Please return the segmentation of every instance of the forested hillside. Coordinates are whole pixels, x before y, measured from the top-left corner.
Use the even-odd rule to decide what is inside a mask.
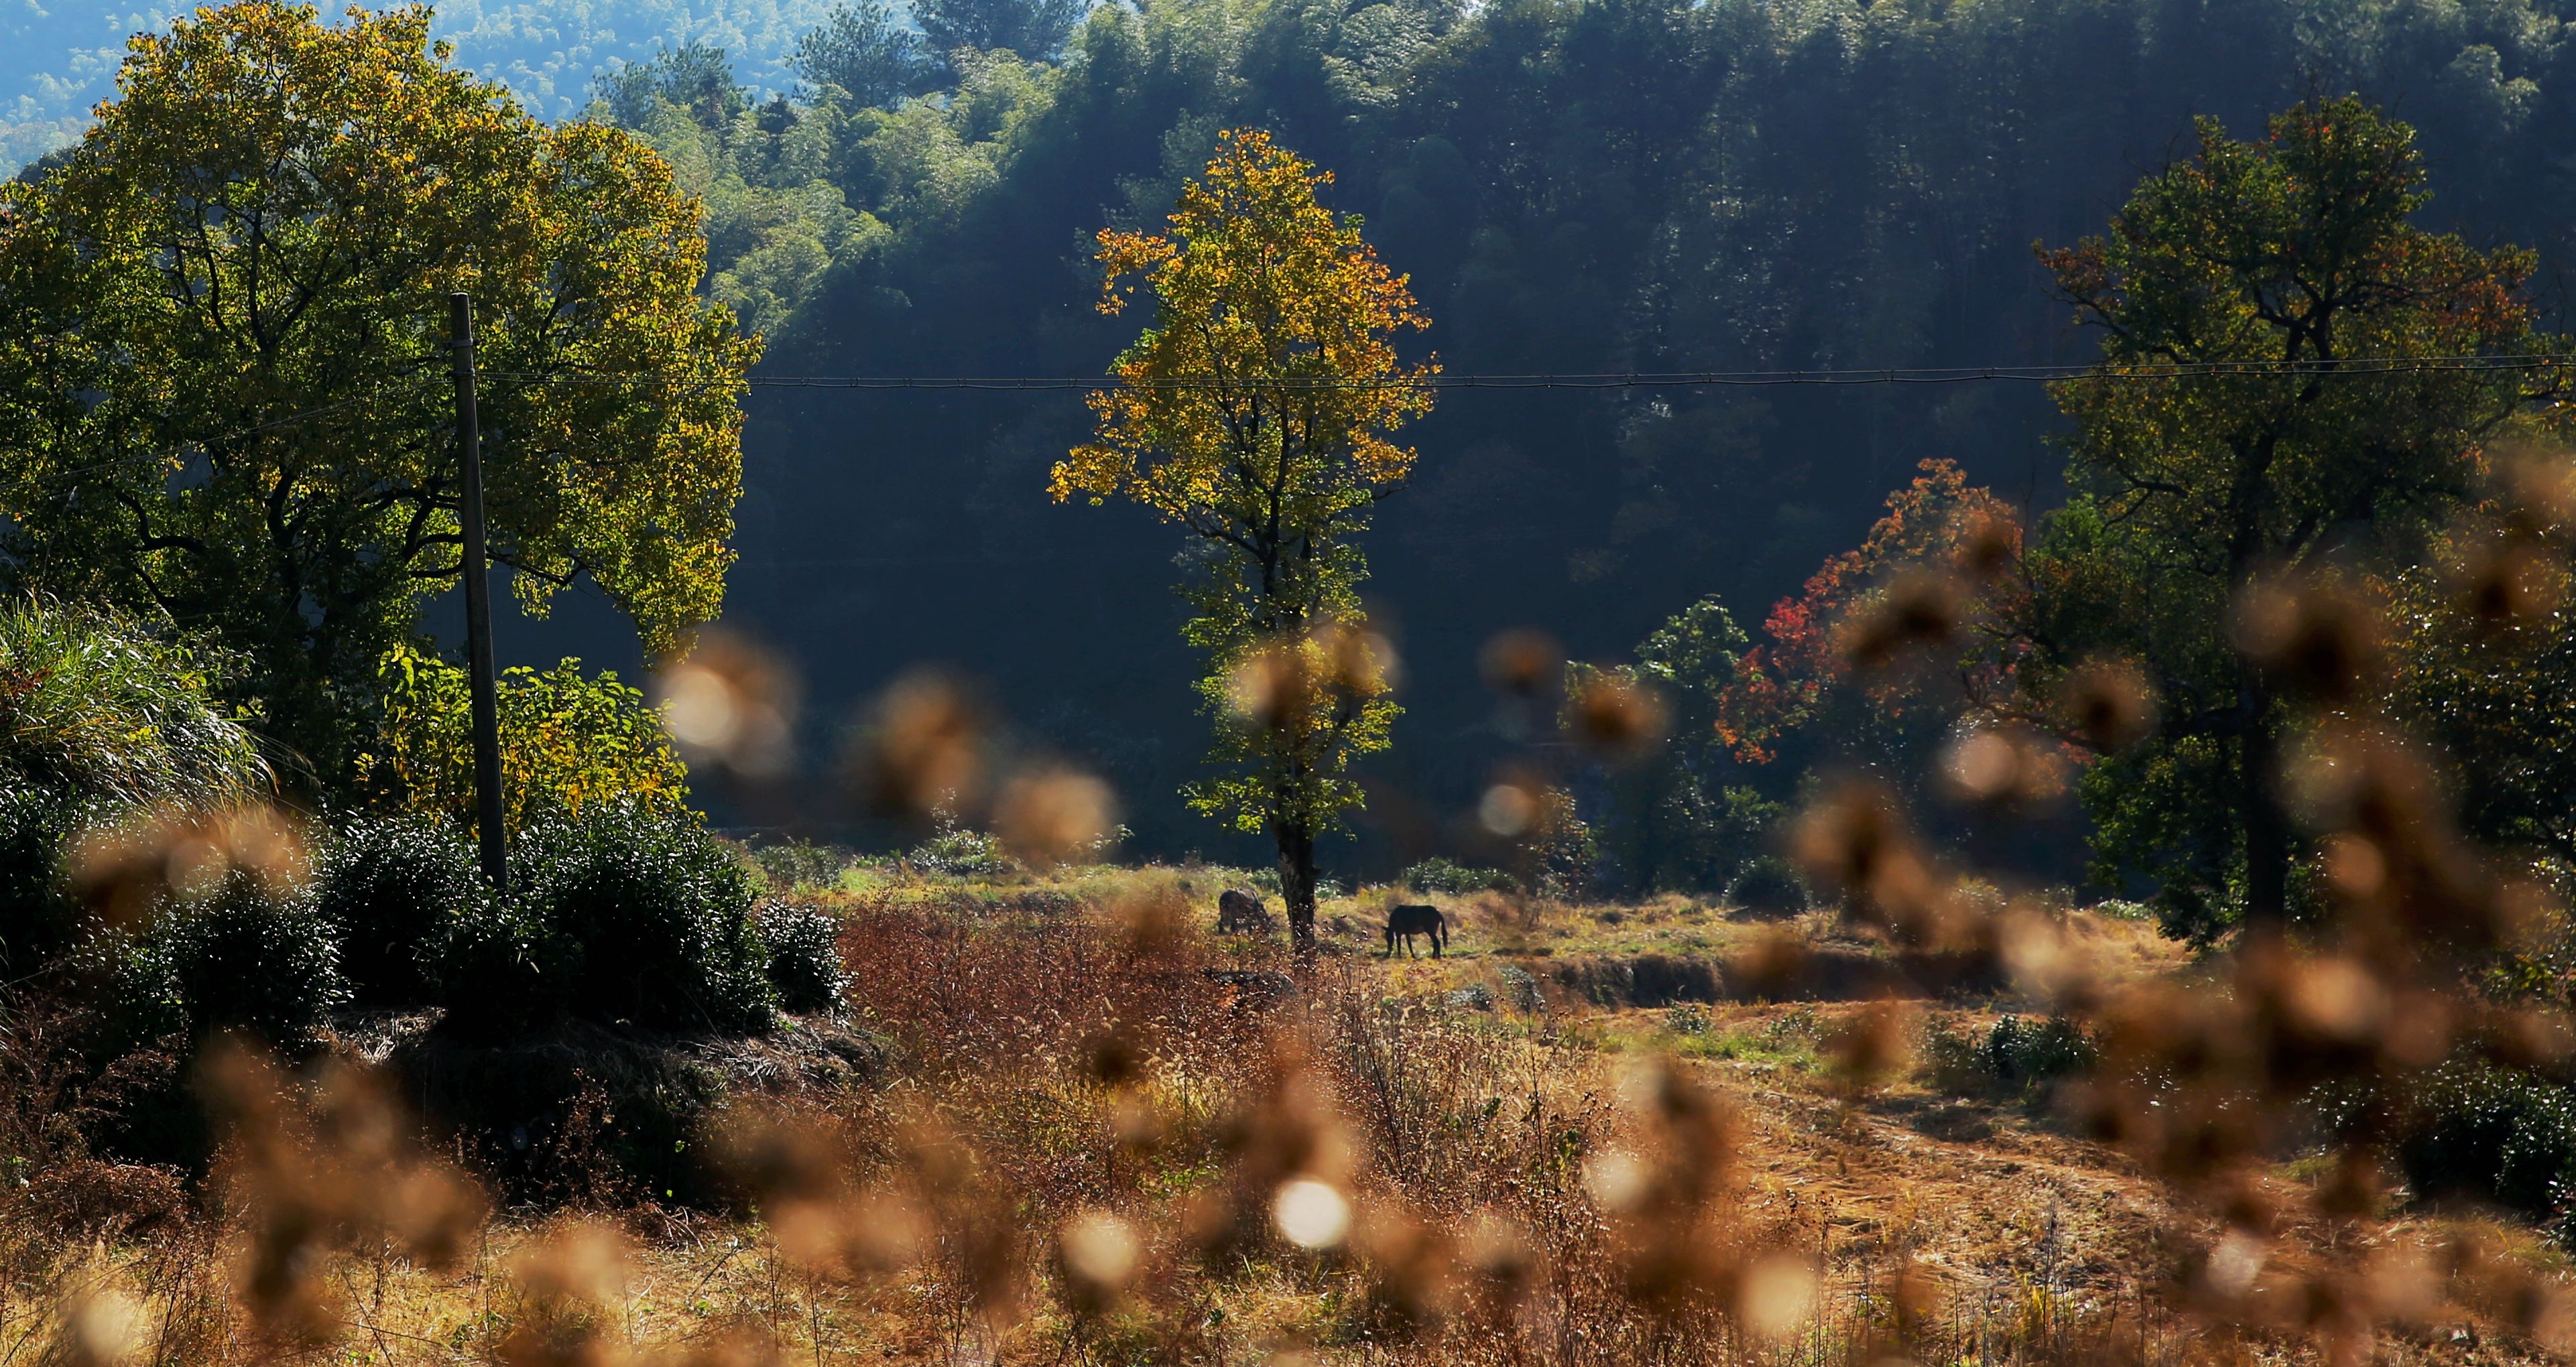
[[[2545,296],[2570,258],[2571,48],[2548,0],[2369,5],[2263,0],[2023,0],[1865,5],[1784,0],[1323,4],[1283,1],[1101,7],[1048,63],[995,53],[939,69],[860,13],[839,28],[841,61],[873,57],[860,94],[786,105],[692,101],[675,69],[673,108],[622,102],[710,203],[715,292],[773,337],[767,372],[786,375],[1097,375],[1131,332],[1095,314],[1091,236],[1103,226],[1155,225],[1225,126],[1256,125],[1340,176],[1328,194],[1411,281],[1433,326],[1409,345],[1459,374],[1855,368],[2091,360],[2097,345],[2056,301],[2031,249],[2099,232],[2135,178],[2189,147],[2189,118],[2215,114],[2241,135],[2309,90],[2360,90],[2416,123],[2434,176],[2426,223],[2541,249]],[[1455,800],[1483,775],[1486,718],[1474,649],[1500,627],[1543,623],[1583,658],[1622,658],[1668,617],[1714,592],[1749,629],[1828,554],[1851,545],[1922,459],[1951,457],[2012,501],[2051,501],[2053,406],[2031,385],[1864,389],[1655,389],[1453,392],[1410,434],[1423,456],[1410,487],[1379,511],[1370,595],[1398,627],[1414,679],[1384,772],[1414,793]],[[1088,516],[1046,502],[1045,470],[1088,426],[1075,395],[760,389],[752,396],[748,485],[730,613],[801,658],[828,715],[913,658],[948,659],[994,681],[1016,718],[1115,778],[1152,849],[1210,840],[1167,799],[1196,754],[1168,559],[1183,543],[1138,515]]]
[[[455,44],[461,63],[507,82],[518,96],[546,118],[570,117],[586,103],[593,76],[619,62],[649,60],[656,52],[698,41],[722,47],[734,56],[743,80],[783,88],[796,41],[829,7],[828,0],[448,0],[436,5],[438,34]],[[12,168],[78,135],[92,104],[110,94],[129,33],[162,29],[195,7],[186,3],[135,3],[131,0],[7,0],[0,13],[0,168]]]
[[[2304,0],[1988,0],[1976,4],[1769,0],[1338,4],[1196,0],[1100,7],[958,0],[911,15],[816,0],[627,0],[587,5],[463,1],[437,14],[461,64],[501,77],[549,119],[588,108],[646,134],[708,208],[711,294],[770,339],[766,376],[1098,376],[1133,329],[1096,313],[1095,233],[1157,224],[1225,127],[1259,127],[1338,177],[1326,194],[1410,282],[1432,326],[1405,344],[1455,374],[1557,374],[1986,365],[2093,358],[2031,250],[2099,232],[2136,177],[2188,149],[2189,119],[2214,114],[2241,135],[2305,93],[2359,91],[2414,124],[2433,175],[2426,225],[2540,250],[2539,294],[2554,309],[2576,250],[2576,59],[2563,0],[2386,3]],[[1666,620],[1711,594],[1750,631],[1828,555],[1852,546],[1924,459],[1952,459],[2012,503],[2054,498],[2056,407],[2032,384],[1828,388],[1661,387],[1451,392],[1409,435],[1422,460],[1377,518],[1368,597],[1403,646],[1412,682],[1379,778],[1444,807],[1484,780],[1495,741],[1473,664],[1477,646],[1506,626],[1543,624],[1579,658],[1623,661]],[[808,680],[808,756],[824,763],[857,703],[913,661],[944,660],[984,680],[1027,737],[1101,769],[1124,794],[1144,852],[1224,843],[1171,799],[1199,750],[1171,563],[1183,539],[1135,510],[1093,517],[1046,499],[1046,471],[1089,427],[1077,393],[755,389],[728,618],[791,656]],[[63,116],[104,87],[118,30],[164,19],[56,9],[10,17],[22,122]],[[576,611],[562,624],[505,631],[504,651],[542,665],[564,648],[633,666],[624,626]]]

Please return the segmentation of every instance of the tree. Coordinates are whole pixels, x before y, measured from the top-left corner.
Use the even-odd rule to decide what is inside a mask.
[[[596,78],[595,88],[614,122],[629,129],[647,125],[658,101],[684,111],[704,129],[723,130],[749,107],[748,95],[736,80],[725,50],[701,43],[692,43],[657,53],[650,61],[626,63]]]
[[[1714,735],[1742,762],[1769,766],[1791,745],[1879,762],[1897,773],[1921,767],[1899,761],[1914,741],[1905,723],[1922,702],[1920,672],[1883,668],[1894,659],[1869,659],[1906,643],[1862,640],[1889,614],[1894,593],[1919,599],[1959,626],[1972,617],[1987,629],[1978,633],[1952,632],[1957,647],[1938,661],[1956,688],[1950,700],[1990,705],[2010,693],[2008,664],[1992,647],[2012,612],[2010,586],[1997,581],[1994,570],[2018,553],[2021,531],[2014,511],[1989,489],[1967,485],[1965,473],[1952,461],[1926,459],[1912,484],[1891,494],[1860,547],[1828,558],[1795,595],[1776,603],[1763,625],[1767,641],[1729,659],[1731,678],[1711,702]]]
[[[1718,732],[1720,710],[1737,679],[1750,642],[1719,599],[1711,594],[1666,620],[1635,649],[1635,663],[1600,671],[1581,665],[1569,666],[1569,698],[1582,697],[1601,672],[1613,676],[1614,687],[1651,690],[1667,722],[1641,753],[1612,757],[1600,776],[1610,808],[1594,835],[1622,882],[1636,891],[1723,891],[1746,860],[1758,854],[1765,828],[1779,813],[1780,805],[1747,785],[1726,783],[1743,772]]]
[[[918,0],[913,13],[932,51],[945,60],[960,48],[980,52],[1007,50],[1029,61],[1049,60],[1059,54],[1088,9],[1087,0]]]
[[[377,713],[377,662],[414,633],[422,600],[459,576],[458,477],[446,368],[447,292],[468,291],[478,311],[491,546],[531,610],[587,574],[634,620],[651,652],[666,652],[720,604],[740,475],[739,395],[759,344],[736,335],[729,312],[696,298],[705,260],[697,213],[662,161],[625,132],[585,122],[547,128],[430,47],[428,11],[415,6],[324,27],[307,8],[244,0],[134,41],[115,102],[50,174],[0,191],[0,578],[125,605],[214,636],[250,661],[236,693],[254,699],[322,791],[343,790]]]
[[[1350,221],[1319,204],[1315,190],[1333,180],[1255,130],[1227,131],[1204,175],[1184,189],[1169,235],[1102,231],[1103,313],[1123,312],[1141,276],[1157,303],[1156,321],[1115,363],[1116,386],[1095,393],[1096,437],[1053,468],[1053,497],[1128,498],[1189,529],[1205,551],[1183,593],[1196,611],[1184,634],[1211,662],[1199,688],[1217,729],[1210,761],[1224,772],[1191,788],[1194,807],[1275,839],[1293,938],[1302,952],[1313,951],[1315,841],[1364,800],[1346,770],[1357,756],[1385,748],[1395,713],[1383,642],[1368,633],[1356,590],[1367,574],[1357,540],[1378,500],[1405,480],[1415,455],[1387,435],[1430,408],[1432,363],[1402,365],[1390,339],[1399,329],[1424,327],[1404,278],[1389,272]]]
[[[835,8],[823,23],[800,38],[795,56],[796,69],[803,79],[819,87],[837,88],[860,106],[890,106],[906,96],[923,93],[935,72],[920,36],[898,25],[882,0],[862,0]]]
[[[2522,286],[2534,259],[2520,250],[2481,251],[2410,222],[2427,198],[2412,131],[2355,99],[2306,102],[2272,119],[2267,140],[2241,143],[2204,119],[2196,155],[2143,181],[2102,238],[2043,255],[2062,296],[2104,340],[2096,373],[2054,388],[2068,418],[2074,502],[2048,521],[2031,558],[2030,635],[2040,652],[2024,680],[2041,692],[2082,660],[2119,655],[2143,662],[2161,706],[2153,738],[2087,777],[2101,876],[2156,882],[2169,925],[2202,936],[2238,918],[2270,926],[2288,915],[2299,848],[2277,784],[2287,738],[2311,708],[2239,650],[2230,630],[2249,594],[2272,575],[2381,573],[2421,558],[2427,536],[2470,490],[2484,440],[2542,396],[2533,371],[2508,366],[2404,365],[2406,358],[2534,355],[2555,345],[2535,332]]]

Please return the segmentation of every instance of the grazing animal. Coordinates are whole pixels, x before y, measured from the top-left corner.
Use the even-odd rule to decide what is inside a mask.
[[[1408,957],[1414,957],[1413,939],[1417,934],[1430,938],[1434,959],[1441,958],[1447,937],[1444,917],[1436,907],[1428,905],[1400,905],[1391,908],[1385,930],[1386,956],[1391,958],[1398,938],[1402,937]]]
[[[1259,898],[1250,892],[1237,889],[1227,889],[1219,896],[1217,929],[1220,934],[1241,934],[1267,937],[1275,933],[1276,923]]]

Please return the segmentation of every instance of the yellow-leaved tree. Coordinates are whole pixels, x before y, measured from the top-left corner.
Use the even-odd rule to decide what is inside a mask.
[[[1114,364],[1115,385],[1095,393],[1096,436],[1053,468],[1053,497],[1128,498],[1189,529],[1206,551],[1182,591],[1195,610],[1184,636],[1209,654],[1199,689],[1216,731],[1209,761],[1219,772],[1187,790],[1195,808],[1275,841],[1292,936],[1301,954],[1313,949],[1317,840],[1363,803],[1349,769],[1356,757],[1386,748],[1396,713],[1387,645],[1369,629],[1357,593],[1367,569],[1356,540],[1377,501],[1407,478],[1415,456],[1388,435],[1430,408],[1431,361],[1406,366],[1391,343],[1399,330],[1426,327],[1404,278],[1380,263],[1353,220],[1335,215],[1315,194],[1333,179],[1255,130],[1227,131],[1205,173],[1185,189],[1167,233],[1101,232],[1102,312],[1119,314],[1142,283],[1156,302],[1156,320]]]
[[[724,308],[698,297],[706,255],[699,209],[660,157],[629,134],[592,123],[541,124],[495,83],[456,68],[417,4],[323,22],[309,5],[235,0],[136,39],[93,128],[38,173],[0,187],[0,582],[120,605],[216,638],[248,661],[237,688],[325,793],[346,792],[382,718],[377,663],[416,634],[422,601],[458,582],[461,538],[447,343],[450,291],[470,294],[479,317],[490,547],[530,607],[585,576],[633,619],[649,651],[665,654],[720,607],[740,475],[742,376],[759,352]]]

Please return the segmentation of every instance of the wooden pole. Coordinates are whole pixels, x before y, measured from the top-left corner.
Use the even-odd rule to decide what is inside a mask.
[[[475,337],[470,296],[459,291],[450,295],[458,451],[461,471],[460,510],[463,539],[461,566],[465,592],[476,789],[481,865],[486,878],[497,891],[508,889],[494,658],[492,641],[475,367]]]

